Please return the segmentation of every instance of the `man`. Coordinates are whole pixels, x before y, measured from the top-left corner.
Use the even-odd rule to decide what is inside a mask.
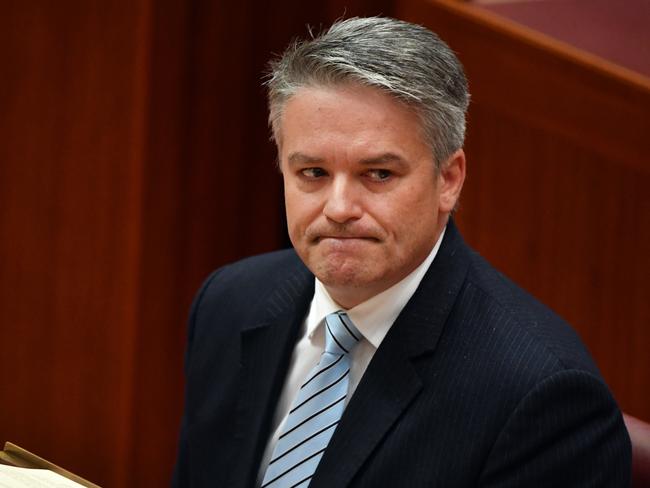
[[[272,67],[269,85],[270,118],[284,182],[288,229],[294,249],[251,258],[218,270],[203,284],[191,312],[186,368],[187,380],[186,402],[174,486],[355,487],[409,487],[628,486],[631,448],[617,405],[577,335],[559,318],[500,274],[464,244],[451,218],[465,178],[463,144],[468,94],[462,67],[448,47],[434,34],[422,27],[391,19],[369,18],[340,21],[318,38],[293,44]]]

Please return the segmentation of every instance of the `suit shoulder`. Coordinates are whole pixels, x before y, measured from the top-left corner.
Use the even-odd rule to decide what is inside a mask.
[[[500,317],[499,323],[493,324],[495,332],[505,335],[502,344],[513,347],[522,346],[511,341],[515,338],[529,345],[531,353],[536,352],[540,358],[555,370],[568,369],[585,370],[597,376],[600,374],[589,353],[576,331],[566,321],[545,305],[488,263],[484,258],[472,250],[470,269],[468,276],[467,286],[473,289],[494,312],[491,316]],[[504,339],[510,337],[510,342]]]
[[[219,269],[226,269],[230,272],[262,273],[280,268],[299,266],[303,266],[301,261],[297,255],[294,249],[285,249],[266,253],[247,257],[226,265]]]
[[[214,271],[207,279],[199,291],[199,295],[219,293],[239,296],[247,294],[255,294],[259,297],[266,290],[271,290],[279,283],[291,276],[310,274],[293,249],[286,249],[248,257],[226,265]]]
[[[460,398],[454,408],[463,410],[467,398],[477,398],[476,403],[484,406],[485,410],[493,412],[492,421],[496,432],[502,429],[510,417],[530,398],[533,405],[544,409],[554,405],[549,396],[534,394],[560,391],[564,396],[575,380],[584,385],[587,392],[600,398],[611,412],[617,412],[616,403],[589,353],[576,332],[560,317],[494,268],[472,251],[469,260],[468,270],[445,327],[441,341],[439,364],[448,373],[437,376],[447,378],[445,385],[451,395]],[[457,377],[472,378],[466,382],[457,381]],[[465,413],[471,416],[471,409]]]
[[[219,268],[207,278],[196,294],[190,312],[188,332],[188,338],[191,343],[197,334],[212,334],[225,328],[218,325],[228,323],[234,316],[239,327],[257,320],[265,314],[264,310],[278,301],[286,300],[295,301],[313,292],[313,277],[293,250],[283,250],[246,258]]]

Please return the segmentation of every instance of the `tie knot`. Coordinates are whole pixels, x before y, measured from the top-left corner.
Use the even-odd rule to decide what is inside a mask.
[[[361,339],[362,335],[344,311],[337,311],[326,316],[325,321],[325,332],[326,340],[325,351],[330,353],[339,355],[348,354],[358,343]]]

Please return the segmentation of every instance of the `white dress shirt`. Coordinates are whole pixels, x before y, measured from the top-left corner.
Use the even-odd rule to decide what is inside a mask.
[[[444,236],[444,229],[428,257],[413,271],[398,283],[360,304],[346,311],[352,321],[364,337],[351,353],[351,363],[348,394],[345,402],[349,402],[373,356],[399,314],[415,292],[438,251]],[[293,352],[287,376],[276,409],[272,422],[272,435],[267,444],[261,464],[258,482],[263,478],[274,448],[287,418],[292,403],[307,375],[319,361],[325,347],[324,320],[327,315],[339,310],[345,310],[332,299],[324,286],[319,280],[315,278],[315,290],[309,311],[302,326],[302,332]]]

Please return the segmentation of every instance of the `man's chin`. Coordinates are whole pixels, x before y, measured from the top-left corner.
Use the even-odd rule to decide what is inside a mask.
[[[366,286],[374,281],[372,273],[368,272],[372,269],[364,260],[348,259],[342,260],[332,260],[318,263],[311,268],[316,277],[324,284],[329,287],[349,287],[356,288]]]
[[[364,287],[380,278],[380,270],[382,263],[385,263],[386,257],[383,253],[377,252],[377,248],[364,246],[353,249],[333,249],[328,245],[324,246],[320,244],[301,249],[307,252],[299,252],[300,257],[314,275],[326,286],[345,287]]]

